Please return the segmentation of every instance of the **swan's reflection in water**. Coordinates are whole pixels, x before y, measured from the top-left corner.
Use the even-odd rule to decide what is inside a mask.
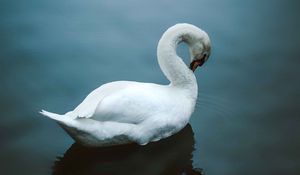
[[[134,144],[130,145],[105,148],[86,148],[76,143],[71,146],[64,155],[63,157],[58,157],[58,160],[54,163],[53,175],[67,175],[71,174],[74,175],[78,174],[93,175],[95,174],[100,175],[131,174],[132,175],[159,175],[164,174],[177,175],[201,175],[200,169],[194,169],[192,163],[192,151],[193,153],[195,143],[192,129],[190,125],[187,125],[181,132],[167,139],[165,139],[155,143],[151,143],[145,146],[139,146]]]

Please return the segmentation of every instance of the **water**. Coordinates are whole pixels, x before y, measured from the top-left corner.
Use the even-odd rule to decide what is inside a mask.
[[[134,174],[138,175],[149,174],[188,174],[201,175],[201,169],[194,168],[192,164],[192,153],[194,149],[194,137],[192,129],[189,124],[184,130],[173,137],[168,138],[157,143],[152,143],[142,147],[138,145],[129,145],[117,147],[101,148],[86,148],[78,144],[73,144],[63,156],[58,158],[54,165],[53,170],[53,175],[72,174]]]
[[[291,0],[276,0],[272,1],[262,0],[247,1],[227,0],[221,2],[214,0],[207,1],[191,0],[176,2],[170,0],[145,2],[130,0],[120,2],[102,1],[39,1],[35,0],[15,2],[4,0],[0,2],[0,83],[0,140],[0,174],[80,174],[172,174],[204,174],[208,175],[223,174],[300,174],[299,106],[300,88],[299,73],[300,39],[299,2]],[[177,22],[188,22],[199,26],[209,33],[213,46],[212,54],[209,61],[196,72],[199,86],[199,97],[196,110],[190,121],[191,127],[182,132],[184,137],[175,137],[168,141],[143,148],[132,146],[106,150],[101,149],[87,150],[75,144],[71,138],[53,121],[40,116],[37,112],[41,109],[62,113],[72,109],[93,89],[104,83],[117,80],[131,80],[166,84],[167,80],[162,74],[156,61],[156,44],[164,30]],[[187,58],[186,46],[182,45],[179,49],[179,54]]]

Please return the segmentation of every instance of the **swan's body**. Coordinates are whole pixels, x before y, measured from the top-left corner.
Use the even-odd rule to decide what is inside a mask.
[[[190,24],[177,24],[166,31],[159,42],[157,51],[159,64],[163,72],[170,81],[170,85],[161,85],[149,83],[143,83],[128,81],[120,81],[108,83],[101,86],[93,91],[86,97],[82,103],[73,110],[63,115],[54,114],[43,110],[42,114],[55,120],[77,141],[88,146],[106,146],[130,143],[135,142],[142,145],[152,141],[156,141],[169,136],[179,131],[187,124],[195,106],[198,91],[196,78],[193,72],[197,66],[202,64],[207,60],[210,50],[210,42],[206,33],[200,29]],[[191,66],[192,71],[185,65],[181,58],[176,55],[176,46],[181,40],[189,44],[192,61]]]

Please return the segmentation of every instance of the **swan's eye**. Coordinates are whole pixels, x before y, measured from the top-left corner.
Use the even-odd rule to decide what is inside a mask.
[[[204,60],[207,61],[209,57],[209,54],[205,53],[203,55]]]

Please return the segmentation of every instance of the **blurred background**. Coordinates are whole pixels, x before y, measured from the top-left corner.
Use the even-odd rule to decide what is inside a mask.
[[[188,151],[182,151],[187,155],[191,168],[206,175],[229,174],[284,174],[295,175],[300,173],[300,78],[300,21],[299,0],[247,0],[243,1],[233,0],[188,0],[184,1],[158,0],[147,1],[127,0],[116,2],[105,0],[92,0],[78,1],[22,0],[16,1],[0,0],[0,168],[1,174],[51,174],[55,171],[54,162],[64,156],[74,141],[54,122],[38,114],[39,110],[43,109],[59,113],[65,113],[78,105],[90,91],[105,83],[118,80],[129,80],[167,84],[168,82],[160,70],[156,58],[156,45],[162,34],[168,27],[181,22],[188,22],[200,27],[208,33],[212,42],[212,54],[209,61],[202,67],[196,71],[199,89],[199,96],[196,109],[190,122],[193,132]],[[168,157],[174,157],[173,153],[162,155],[165,160],[163,164],[148,168],[149,164],[145,162],[142,154],[126,166],[146,167],[144,174],[156,174],[152,170],[169,166]],[[181,44],[177,52],[188,62],[187,45]],[[107,174],[121,165],[112,163],[107,170]],[[157,174],[173,174],[167,170]],[[133,170],[129,168],[124,174],[129,174]]]

